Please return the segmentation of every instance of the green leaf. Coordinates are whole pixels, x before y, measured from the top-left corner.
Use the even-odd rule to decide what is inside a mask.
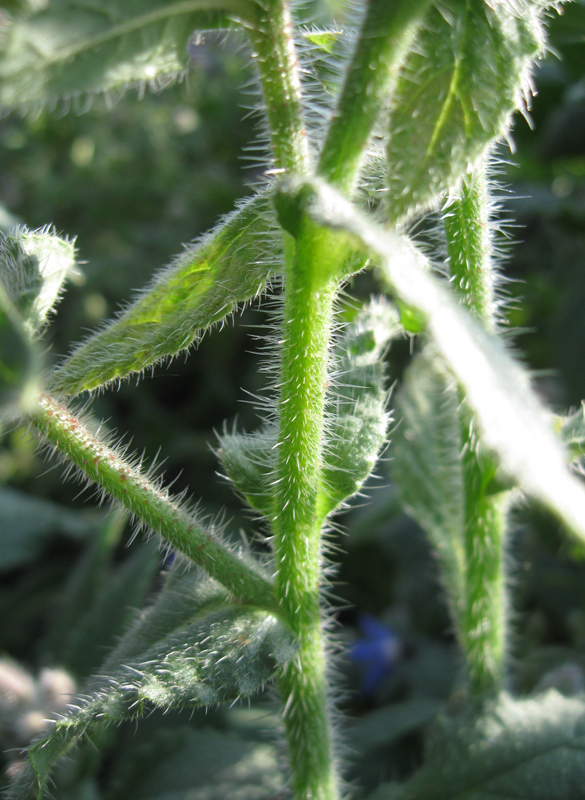
[[[280,268],[281,244],[275,233],[267,194],[261,194],[244,203],[221,224],[198,242],[188,247],[167,269],[162,271],[139,297],[110,324],[77,347],[69,357],[54,373],[51,384],[54,390],[74,395],[86,390],[91,390],[149,367],[186,349],[208,329],[234,312],[237,304],[248,301],[264,291],[269,275]]]
[[[460,383],[470,408],[474,412],[484,446],[496,454],[503,473],[556,514],[581,541],[585,541],[585,490],[578,479],[568,471],[564,446],[554,433],[552,414],[544,408],[531,388],[528,374],[510,354],[502,342],[489,335],[454,298],[447,285],[431,272],[428,260],[405,236],[378,227],[338,192],[324,182],[315,179],[285,182],[280,191],[299,197],[303,208],[315,222],[336,231],[341,240],[354,248],[357,242],[380,259],[380,276],[396,298],[418,310],[426,321],[426,331]],[[307,185],[313,189],[312,202],[307,197]]]
[[[277,431],[271,427],[252,434],[226,433],[220,436],[218,455],[228,477],[250,506],[268,519],[272,519],[274,494],[270,479],[274,480],[275,456],[277,441]]]
[[[124,631],[135,610],[143,605],[147,592],[152,587],[153,579],[160,568],[160,554],[154,542],[142,542],[132,554],[106,576],[91,604],[68,631],[65,643],[59,654],[59,662],[77,677],[85,678],[102,663],[104,653],[112,647],[118,638]]]
[[[336,377],[330,390],[326,413],[328,420],[325,434],[323,480],[319,498],[320,514],[325,516],[339,506],[348,498],[357,493],[371,473],[385,444],[390,416],[387,410],[388,394],[385,385],[384,352],[390,340],[401,331],[397,312],[383,298],[370,302],[347,328],[338,344],[338,361],[336,365]]]
[[[539,17],[545,5],[527,0],[489,3],[484,0],[442,0],[430,9],[396,87],[390,119],[388,205],[392,218],[396,220],[429,205],[438,196],[450,188],[486,150],[494,140],[504,135],[509,126],[512,111],[523,107],[531,68],[544,43]]]
[[[38,376],[40,364],[37,352],[14,307],[4,287],[0,281],[0,417],[12,418],[32,409],[38,393]]]
[[[13,784],[11,797],[15,800],[41,796],[52,766],[83,735],[89,733],[94,725],[138,718],[154,707],[166,710],[202,707],[250,696],[261,689],[274,673],[278,665],[290,659],[295,651],[291,632],[275,616],[260,610],[227,604],[224,592],[210,581],[199,582],[192,572],[171,581],[156,604],[136,623],[102,668],[102,675],[91,682],[84,697],[71,705],[67,715],[55,721],[51,732],[37,741],[29,750],[30,770]]]
[[[231,731],[219,731],[209,727],[198,729],[184,727],[177,730],[156,730],[148,743],[133,749],[128,758],[118,759],[119,776],[112,792],[108,791],[108,800],[194,800],[273,800],[286,796],[286,775],[283,769],[280,748],[264,736],[261,742],[250,740]]]
[[[459,607],[464,597],[466,505],[460,414],[460,398],[457,384],[432,347],[427,347],[413,362],[407,372],[396,402],[396,409],[400,422],[395,433],[392,464],[392,474],[408,511],[426,532],[436,550],[443,572],[444,585],[454,608]]]
[[[18,227],[9,233],[0,233],[0,279],[7,293],[18,312],[25,328],[31,336],[37,335],[45,323],[49,314],[60,298],[64,282],[68,276],[75,274],[75,251],[73,243],[56,235],[49,227],[32,232],[23,227]]]
[[[403,786],[382,786],[369,800],[491,800],[496,797],[502,800],[575,800],[584,796],[585,774],[585,704],[582,698],[566,698],[553,690],[545,694],[530,699],[516,700],[504,695],[488,706],[482,714],[461,719],[447,716],[440,718],[432,740],[427,763]]]
[[[19,568],[31,562],[44,553],[50,542],[60,535],[80,540],[87,538],[96,528],[96,519],[86,519],[83,514],[8,487],[0,487],[0,572]]]
[[[0,40],[0,106],[9,109],[33,107],[101,92],[111,92],[132,85],[162,86],[187,69],[189,62],[188,43],[195,30],[229,26],[231,19],[247,16],[251,3],[246,0],[177,0],[171,3],[160,0],[126,0],[122,3],[113,3],[109,0],[93,0],[89,3],[78,0],[52,0],[33,15],[20,17],[9,23]]]

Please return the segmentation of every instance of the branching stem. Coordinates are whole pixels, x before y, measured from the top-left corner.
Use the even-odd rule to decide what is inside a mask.
[[[273,588],[268,580],[220,542],[201,522],[198,518],[171,498],[167,490],[158,486],[121,454],[87,426],[64,405],[47,395],[43,395],[31,420],[43,437],[80,470],[85,477],[96,484],[135,515],[141,522],[160,535],[162,539],[201,567],[237,598],[274,612],[276,607]]]
[[[423,18],[430,0],[370,0],[356,49],[347,73],[345,83],[320,156],[318,173],[345,193],[350,193],[359,174],[359,169],[375,125],[384,106],[390,104],[393,86]]]

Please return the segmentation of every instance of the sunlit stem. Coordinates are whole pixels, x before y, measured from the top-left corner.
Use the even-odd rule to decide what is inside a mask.
[[[497,490],[494,478],[496,466],[492,457],[482,449],[481,440],[474,432],[473,418],[463,402],[461,414],[464,449],[463,461],[466,491],[465,570],[464,606],[459,622],[459,637],[465,654],[471,696],[480,697],[502,690],[506,675],[506,626],[507,606],[504,561],[504,541],[507,519],[508,493]],[[496,309],[489,213],[485,168],[484,163],[463,179],[456,198],[451,199],[446,209],[445,220],[452,288],[487,330],[493,333],[496,329]]]

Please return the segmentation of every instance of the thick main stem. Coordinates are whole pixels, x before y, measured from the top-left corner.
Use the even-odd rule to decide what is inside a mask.
[[[297,635],[299,647],[296,657],[279,674],[279,687],[284,706],[284,719],[290,757],[291,776],[296,800],[335,800],[339,797],[333,757],[327,693],[326,660],[320,602],[320,541],[322,520],[317,513],[317,490],[320,484],[324,407],[332,313],[337,284],[319,277],[323,273],[311,232],[303,231],[295,241],[286,234],[286,262],[278,461],[273,523],[276,568],[275,591],[283,614]],[[275,171],[280,173],[310,174],[310,156],[303,116],[300,79],[292,32],[290,9],[287,0],[276,0],[266,4],[251,35],[261,79],[271,136]]]
[[[461,415],[464,446],[464,470],[466,489],[465,552],[466,568],[464,608],[462,612],[460,638],[466,659],[471,695],[481,697],[500,690],[504,685],[506,665],[506,617],[507,609],[504,562],[504,541],[508,498],[506,492],[492,492],[495,467],[492,457],[482,451],[480,442],[474,433],[471,415],[463,410]],[[452,288],[489,332],[496,330],[496,307],[489,221],[489,205],[484,164],[462,181],[458,197],[450,202],[445,218]]]

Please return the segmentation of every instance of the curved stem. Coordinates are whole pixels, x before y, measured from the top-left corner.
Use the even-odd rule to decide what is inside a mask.
[[[276,608],[273,588],[269,581],[219,541],[197,516],[181,505],[137,466],[132,465],[124,456],[85,424],[64,405],[47,395],[43,395],[31,419],[32,423],[45,440],[52,445],[80,470],[84,477],[93,482],[135,515],[141,523],[158,533],[168,543],[196,563],[237,598],[274,612]]]
[[[350,193],[359,173],[359,169],[376,122],[384,106],[389,104],[394,84],[420,25],[430,0],[370,0],[355,52],[347,73],[342,93],[328,131],[319,161],[318,173],[345,192]]]
[[[492,492],[496,466],[492,458],[481,450],[481,442],[475,435],[472,416],[463,407],[461,414],[462,433],[464,445],[464,476],[466,487],[465,554],[465,604],[460,621],[460,638],[466,659],[471,695],[478,697],[501,690],[504,684],[506,668],[506,623],[507,607],[504,562],[504,541],[507,518],[508,492]],[[462,181],[458,196],[448,204],[444,221],[447,236],[450,270],[453,289],[489,332],[496,330],[494,279],[489,220],[489,204],[484,163]]]

